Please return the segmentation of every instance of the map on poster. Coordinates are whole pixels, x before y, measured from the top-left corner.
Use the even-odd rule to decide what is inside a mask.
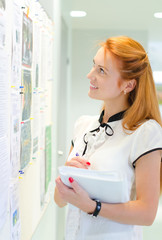
[[[23,22],[22,39],[22,63],[25,67],[29,67],[29,69],[32,65],[32,59],[33,43],[33,28],[32,21],[24,12],[23,17]]]
[[[31,106],[32,96],[32,92],[31,75],[31,71],[27,70],[22,70],[22,84],[23,88],[22,101],[22,121],[29,119],[31,114]]]
[[[21,138],[20,155],[20,161],[21,169],[23,169],[27,166],[30,161],[31,153],[31,121],[29,120],[27,121],[22,124],[21,125]]]

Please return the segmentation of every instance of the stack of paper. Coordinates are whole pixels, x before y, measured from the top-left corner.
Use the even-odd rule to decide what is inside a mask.
[[[76,181],[77,181],[80,186],[89,193],[89,196],[93,199],[100,200],[101,202],[116,203],[120,203],[127,202],[129,199],[128,194],[127,181],[125,175],[120,172],[110,171],[101,171],[82,169],[73,167],[64,166],[60,167],[59,166],[59,171],[62,182],[69,187],[71,187],[69,180],[69,177],[71,177]]]

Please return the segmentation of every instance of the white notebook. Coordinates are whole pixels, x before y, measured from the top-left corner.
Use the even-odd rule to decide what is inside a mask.
[[[80,186],[88,192],[90,197],[93,199],[100,200],[101,202],[114,203],[123,203],[128,201],[129,200],[128,193],[127,181],[125,175],[120,172],[110,171],[102,171],[90,170],[72,167],[64,166],[60,167],[59,168],[59,172],[62,182],[66,185],[70,187],[71,187],[69,180],[69,177],[71,177],[76,181],[77,181]]]

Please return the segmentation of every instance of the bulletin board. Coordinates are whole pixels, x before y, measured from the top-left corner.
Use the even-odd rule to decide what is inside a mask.
[[[38,1],[34,0],[0,0],[0,98],[0,197],[0,240],[4,239],[9,240],[26,240],[30,239],[39,222],[41,217],[44,212],[45,206],[48,203],[49,189],[51,183],[52,147],[52,98],[53,76],[53,31],[54,25]]]

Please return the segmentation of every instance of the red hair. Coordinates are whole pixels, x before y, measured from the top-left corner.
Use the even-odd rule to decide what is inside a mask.
[[[124,116],[123,121],[123,128],[126,130],[135,130],[145,121],[149,119],[155,119],[162,127],[162,122],[156,91],[155,84],[153,78],[152,70],[150,64],[147,54],[141,44],[134,40],[128,37],[124,36],[120,36],[116,37],[112,37],[106,40],[107,41],[100,45],[105,48],[105,55],[108,49],[112,55],[119,61],[119,70],[121,74],[121,78],[125,80],[129,80],[134,79],[136,80],[136,86],[133,91],[130,92],[128,96],[129,107]],[[161,169],[161,193],[162,191],[162,167]]]
[[[129,92],[128,101],[130,106],[125,115],[123,121],[123,126],[125,129],[134,130],[138,128],[145,120],[150,119],[155,119],[162,127],[162,122],[156,91],[155,85],[151,68],[149,60],[147,54],[141,44],[134,40],[128,37],[122,36],[117,37],[113,37],[108,39],[104,43],[100,44],[106,49],[104,50],[109,50],[120,63],[120,69],[119,69],[122,79],[128,80],[132,79],[136,79],[136,86],[133,91]]]

